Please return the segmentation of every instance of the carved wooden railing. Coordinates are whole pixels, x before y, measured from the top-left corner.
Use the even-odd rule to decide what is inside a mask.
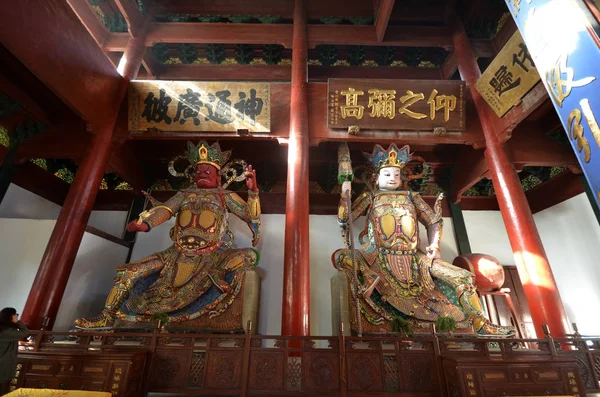
[[[35,352],[70,351],[76,352],[89,351],[112,352],[126,349],[148,351],[150,356],[145,385],[145,391],[189,394],[240,395],[317,395],[344,396],[365,393],[403,393],[441,396],[445,394],[441,363],[443,357],[536,357],[541,358],[568,357],[576,361],[587,392],[600,392],[600,338],[526,339],[503,339],[451,337],[428,334],[411,338],[385,337],[302,337],[204,334],[56,332],[33,331],[27,342],[22,344],[21,349]]]

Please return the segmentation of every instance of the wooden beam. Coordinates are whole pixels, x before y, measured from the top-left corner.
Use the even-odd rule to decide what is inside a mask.
[[[54,117],[39,105],[40,104],[34,100],[26,93],[16,86],[2,74],[0,74],[0,91],[12,99],[18,102],[21,109],[26,113],[36,120],[47,125],[51,124],[50,119]]]
[[[26,141],[19,145],[16,156],[16,163],[23,163],[33,158],[73,159],[78,164],[86,152],[90,141],[90,135],[85,132],[85,125],[80,122],[79,125],[73,124],[60,124],[45,132]]]
[[[171,0],[167,2],[161,1],[154,1],[150,3],[149,10],[153,15],[160,16],[178,14],[186,14],[219,15],[223,16],[234,15],[253,15],[257,14],[279,16],[285,19],[292,19],[293,11],[293,1],[255,0],[251,1],[243,0],[205,1],[191,0]],[[359,17],[366,18],[373,17],[373,11],[372,2],[363,0],[345,0],[343,6],[336,2],[317,0],[308,0],[308,19],[314,19],[322,17],[338,17],[342,15],[346,17]]]
[[[521,102],[514,107],[502,118],[496,118],[495,129],[498,139],[502,142],[506,142],[511,136],[514,129],[524,120],[549,99],[548,94],[543,84],[540,82],[535,86],[522,98]]]
[[[520,124],[513,134],[513,136],[506,144],[514,162],[516,170],[521,170],[524,166],[561,167],[566,167],[576,174],[581,174],[579,163],[573,151],[570,147],[560,144],[545,137],[546,132],[539,128],[537,123],[524,121]]]
[[[442,79],[447,80],[451,78],[456,72],[458,68],[456,61],[456,57],[453,51],[447,58],[444,63],[442,67]]]
[[[288,24],[254,24],[232,23],[227,24],[219,23],[175,23],[171,22],[167,23],[156,22],[150,24],[146,39],[146,46],[151,46],[157,43],[209,43],[238,44],[242,43],[249,44],[280,44],[287,48],[291,47],[292,25]]]
[[[147,74],[146,79],[158,79],[157,75],[158,76],[165,74],[165,65],[159,62],[156,58],[151,51],[147,50],[146,51],[142,60],[142,67],[146,70]]]
[[[59,205],[63,204],[69,189],[70,185],[47,171],[30,162],[28,161],[17,167],[17,172],[12,181],[16,185]],[[0,146],[0,162],[3,160],[8,150],[5,146]]]
[[[532,212],[536,213],[560,203],[584,192],[584,187],[577,175],[567,171],[560,174],[526,192],[527,199]]]
[[[0,40],[6,47],[13,54],[62,100],[84,119],[95,125],[103,125],[108,114],[114,113],[113,95],[121,78],[109,59],[82,25],[69,5],[61,0],[22,0],[4,4],[0,16]],[[15,34],[22,31],[27,26],[27,34]]]
[[[107,165],[107,171],[116,173],[121,178],[132,186],[133,189],[139,191],[147,188],[147,185],[144,170],[141,160],[141,156],[137,148],[133,142],[125,142],[127,143],[116,145],[114,146]]]
[[[129,32],[133,37],[137,37],[140,33],[143,28],[144,22],[144,16],[143,16],[134,0],[115,0],[115,2],[120,11],[127,23]]]
[[[100,47],[102,47],[109,36],[110,32],[100,20],[88,0],[67,0],[67,2],[71,7],[85,28]]]
[[[175,43],[208,44],[212,43],[235,44],[279,44],[291,49],[292,24],[257,24],[227,23],[155,22],[149,24],[145,44],[148,48],[157,43]],[[388,26],[384,41],[377,41],[376,27],[372,25],[322,25],[308,25],[309,47],[313,48],[319,44],[379,46],[383,45],[392,46],[437,47],[449,48],[453,46],[451,34],[447,27],[414,26]],[[129,35],[121,33],[111,33],[103,45],[104,51],[124,51]],[[477,47],[477,51],[488,51],[489,41],[482,41]]]
[[[151,70],[156,73],[153,78],[164,80],[197,80],[224,81],[231,80],[254,81],[290,81],[291,75],[291,67],[286,65],[185,65],[181,64],[171,65],[166,65],[151,63]],[[329,78],[357,78],[368,79],[372,78],[391,79],[414,79],[437,80],[441,78],[442,72],[440,68],[405,68],[389,67],[385,68],[375,67],[344,67],[316,66],[308,67],[309,80],[313,82],[325,81]]]
[[[517,26],[512,17],[507,17],[506,21],[500,30],[491,41],[492,48],[494,49],[496,53],[500,52],[505,45],[517,30]]]
[[[380,0],[379,6],[375,23],[376,37],[379,42],[383,41],[394,6],[395,0]]]
[[[449,199],[454,203],[461,202],[462,194],[481,179],[487,175],[489,170],[484,154],[484,150],[477,150],[467,147],[462,147],[457,166],[451,181],[450,195]]]

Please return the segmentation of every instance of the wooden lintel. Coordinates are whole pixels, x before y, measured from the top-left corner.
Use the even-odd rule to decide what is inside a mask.
[[[251,0],[230,0],[217,2],[211,1],[185,0],[171,0],[167,2],[154,1],[149,4],[149,11],[154,15],[190,14],[215,15],[227,16],[232,15],[254,15],[258,14],[280,16],[285,19],[293,19],[293,1]],[[337,2],[318,0],[307,0],[307,15],[309,19],[315,19],[323,17],[359,17],[364,18],[373,17],[373,6],[371,1],[359,0],[345,0],[343,5]]]
[[[127,23],[129,32],[133,37],[137,37],[140,33],[143,28],[144,20],[145,19],[134,0],[114,0],[116,4]]]
[[[467,147],[463,147],[461,150],[460,160],[456,166],[456,169],[452,178],[450,190],[450,200],[454,203],[461,202],[462,194],[487,174],[489,170],[483,150],[477,150]]]
[[[100,20],[88,0],[67,0],[67,2],[70,6],[89,33],[100,47],[102,47],[109,36],[110,32]]]
[[[292,24],[259,24],[225,23],[154,22],[149,24],[145,43],[148,47],[160,42],[169,43],[184,43],[207,44],[212,43],[235,44],[279,44],[291,49],[292,31]],[[321,44],[343,45],[431,47],[439,47],[451,49],[453,45],[451,33],[448,27],[414,26],[388,26],[383,41],[377,41],[376,27],[372,25],[342,25],[310,24],[308,28],[308,41],[311,48]],[[125,33],[111,33],[104,42],[103,47],[104,51],[124,52],[129,35]],[[489,40],[472,40],[477,56],[483,56],[494,57],[495,53]]]
[[[379,2],[379,6],[375,23],[376,37],[379,42],[383,41],[388,25],[390,17],[394,7],[395,0],[382,0]]]
[[[158,43],[209,43],[238,44],[242,43],[249,44],[281,44],[287,48],[291,48],[292,31],[292,24],[254,24],[232,23],[228,24],[218,23],[164,23],[156,22],[149,25],[146,40],[146,47]]]
[[[238,80],[247,81],[279,81],[286,82],[291,80],[291,67],[286,65],[184,65],[180,64],[172,65],[163,65],[150,62],[153,78],[164,80],[193,80],[216,81]],[[374,78],[389,79],[412,79],[439,80],[442,75],[441,68],[403,68],[355,67],[349,66],[337,67],[310,65],[308,69],[308,80],[314,82],[325,81],[329,78],[353,78],[370,79]],[[145,60],[152,55],[147,54]]]

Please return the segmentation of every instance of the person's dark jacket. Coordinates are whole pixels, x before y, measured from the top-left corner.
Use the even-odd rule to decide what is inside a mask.
[[[18,341],[28,336],[29,330],[20,320],[17,324],[17,328],[7,328],[0,331],[0,383],[6,382],[10,380],[15,376],[17,361]]]

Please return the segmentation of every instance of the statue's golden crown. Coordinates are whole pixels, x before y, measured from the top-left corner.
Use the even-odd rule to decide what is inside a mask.
[[[381,145],[375,145],[374,149],[372,153],[363,153],[368,161],[370,161],[377,170],[386,167],[392,167],[403,168],[412,160],[412,156],[410,153],[410,149],[408,145],[406,145],[399,149],[393,142],[386,151]]]
[[[216,142],[209,146],[206,141],[200,141],[197,146],[188,141],[187,152],[189,161],[192,165],[201,164],[209,164],[215,166],[219,171],[227,162],[231,155],[231,150],[226,151],[222,151],[218,142]]]

